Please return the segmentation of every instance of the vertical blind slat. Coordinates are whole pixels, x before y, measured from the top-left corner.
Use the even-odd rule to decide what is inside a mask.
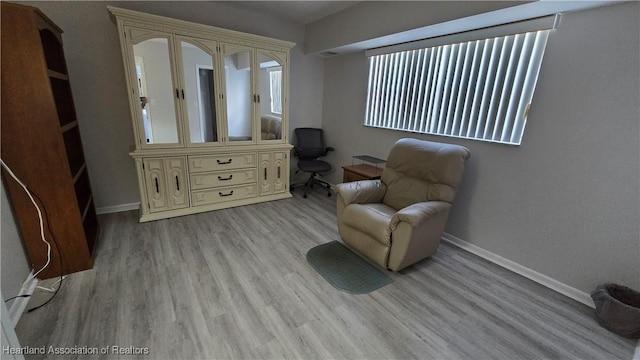
[[[421,84],[419,80],[418,81],[421,68],[420,66],[421,62],[421,55],[423,50],[421,49],[416,51],[415,56],[415,66],[414,77],[412,81],[412,88],[413,94],[411,98],[410,111],[408,116],[409,120],[408,130],[415,131],[415,117],[416,111],[417,101],[419,94],[418,90]]]
[[[376,83],[374,89],[376,92],[374,96],[375,103],[374,108],[374,120],[375,126],[380,126],[380,120],[381,94],[381,86],[383,69],[382,67],[383,57],[377,57],[375,65],[375,75]]]
[[[538,31],[536,34],[531,57],[524,82],[520,103],[516,117],[518,120],[514,125],[510,140],[511,143],[520,143],[522,138],[523,133],[527,119],[525,115],[527,108],[531,102],[536,84],[543,56],[550,31],[546,30],[544,31]]]
[[[420,126],[419,131],[425,133],[428,125],[429,113],[429,108],[431,89],[433,82],[433,77],[435,66],[438,56],[437,56],[439,49],[434,48],[429,50],[429,57],[427,61],[428,66],[426,78],[424,88],[424,95],[422,99],[422,108],[420,120]],[[426,53],[425,55],[425,61],[426,59]]]
[[[383,106],[381,114],[383,121],[384,127],[389,127],[389,120],[388,111],[390,100],[390,96],[389,96],[391,85],[390,87],[391,81],[392,69],[391,62],[393,55],[392,54],[385,57],[385,65],[384,63],[385,71],[383,83]]]
[[[397,54],[395,65],[394,63],[395,77],[394,84],[392,101],[393,105],[392,110],[392,124],[393,128],[398,128],[398,107],[399,92],[401,84],[402,74],[402,68],[401,63],[404,59],[404,53]]]
[[[397,85],[397,59],[400,55],[397,53],[391,55],[389,64],[391,76],[389,80],[389,88],[387,96],[388,98],[388,102],[386,118],[388,119],[388,126],[392,127],[395,125],[394,122],[393,110],[395,106],[395,89]]]
[[[480,81],[482,83],[483,87],[481,92],[482,94],[479,107],[477,113],[477,124],[475,127],[474,137],[481,137],[480,130],[484,128],[487,116],[488,108],[488,104],[490,100],[489,94],[492,88],[494,77],[494,70],[496,55],[496,48],[494,39],[489,39],[485,44],[485,54],[487,57],[487,61],[480,65],[483,69],[485,74],[484,80]]]
[[[447,113],[445,122],[445,126],[443,130],[443,134],[449,134],[453,125],[453,116],[457,102],[458,91],[460,82],[462,62],[462,58],[465,48],[465,44],[460,44],[456,46],[457,52],[455,63],[455,67],[454,74],[452,81],[452,85],[449,98]]]
[[[466,130],[468,122],[471,104],[473,96],[472,91],[474,88],[473,84],[474,84],[476,73],[477,67],[476,69],[477,57],[479,56],[478,45],[477,41],[470,44],[473,49],[473,55],[466,61],[471,63],[470,64],[469,84],[466,90],[463,112],[461,116],[461,122],[458,134],[455,134],[459,136],[464,136],[464,133]]]
[[[511,86],[513,82],[515,64],[517,59],[522,38],[520,34],[513,36],[513,46],[512,44],[503,86],[500,95],[500,100],[496,117],[496,123],[495,121],[493,132],[491,136],[491,140],[496,140],[498,132],[504,124]]]
[[[470,63],[468,60],[470,56],[472,47],[472,43],[467,43],[464,45],[465,49],[465,54],[463,58],[462,57],[463,66],[460,84],[457,97],[456,106],[453,125],[451,130],[451,134],[455,135],[459,135],[460,123],[463,112],[464,104],[464,96],[463,96],[466,92],[468,82]]]
[[[400,53],[397,58],[395,66],[396,74],[396,79],[394,82],[395,86],[394,90],[393,103],[393,110],[392,114],[393,118],[393,127],[398,129],[399,121],[399,116],[401,97],[401,89],[404,70],[403,64],[405,59],[405,53]]]
[[[486,75],[486,65],[488,61],[488,53],[489,55],[488,46],[483,42],[481,43],[482,49],[482,54],[480,58],[480,63],[478,67],[478,71],[477,78],[475,84],[474,96],[473,99],[468,126],[466,133],[466,137],[471,137],[471,133],[475,133],[475,128],[477,124],[478,109],[479,107],[482,94],[481,91]]]
[[[374,68],[373,63],[377,62],[377,57],[373,57],[375,58],[369,58],[369,70],[368,81],[367,90],[368,94],[371,94],[372,92],[371,88],[376,86],[375,85],[372,79],[373,79]],[[371,96],[367,96],[365,115],[366,119],[371,117],[371,109],[373,101],[372,100]]]
[[[416,131],[423,132],[424,118],[425,112],[424,100],[426,97],[424,94],[428,86],[428,80],[430,72],[430,69],[427,70],[428,60],[433,52],[432,49],[425,49],[422,60],[422,71],[418,102],[418,107],[416,111],[416,117],[420,116],[416,120]]]
[[[414,51],[410,51],[405,59],[404,67],[405,67],[401,92],[402,95],[401,100],[402,109],[400,113],[401,123],[400,129],[406,130],[406,125],[408,107],[408,103],[411,89],[409,87],[410,82],[408,80],[411,78],[413,70],[412,66]]]
[[[500,138],[501,141],[505,141],[510,138],[516,114],[522,91],[522,87],[526,73],[525,72],[528,67],[528,63],[531,55],[531,47],[533,44],[534,34],[528,32],[524,37],[521,49],[518,58],[518,62],[514,74],[514,78],[508,103],[505,119]]]
[[[457,59],[458,46],[453,44],[450,48],[450,52],[448,58],[447,69],[447,73],[444,85],[444,90],[442,96],[440,113],[438,119],[438,123],[436,132],[439,134],[444,133],[444,129],[446,126],[447,113],[449,106],[450,97],[455,68],[455,59]]]
[[[494,81],[493,87],[490,98],[490,103],[487,115],[487,120],[482,137],[484,139],[490,139],[495,121],[500,98],[500,90],[502,87],[506,65],[508,58],[508,52],[509,42],[503,38],[497,43],[500,48],[500,54],[497,66],[495,71],[496,75]]]

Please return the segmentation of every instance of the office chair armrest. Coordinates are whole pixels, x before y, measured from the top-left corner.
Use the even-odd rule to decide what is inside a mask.
[[[381,203],[386,191],[386,186],[379,180],[363,180],[352,182],[339,184],[335,186],[335,190],[339,197],[341,197],[345,206],[354,203],[362,204],[363,203]]]
[[[427,220],[442,212],[448,211],[451,207],[451,203],[440,201],[430,201],[426,202],[419,202],[408,206],[398,211],[391,219],[391,228],[394,229],[400,221],[408,223],[413,227],[419,226],[422,222]]]
[[[324,152],[322,156],[325,156],[329,151],[333,151],[336,150],[332,147],[326,147]]]
[[[298,154],[300,150],[300,148],[296,146],[295,146],[292,148],[293,152],[293,156],[298,157]]]

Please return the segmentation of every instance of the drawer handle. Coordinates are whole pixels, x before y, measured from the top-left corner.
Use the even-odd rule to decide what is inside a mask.
[[[267,180],[267,169],[265,166],[264,171],[264,180]]]
[[[156,192],[159,193],[159,186],[158,179],[157,177],[154,179],[155,181]]]
[[[281,168],[279,165],[277,168],[277,176],[279,180],[281,177]]]
[[[227,181],[232,179],[233,177],[233,175],[229,175],[229,177],[225,178],[224,178],[220,176],[218,176],[218,180],[223,181]]]
[[[219,192],[219,196],[224,197],[233,195],[233,189],[232,191],[228,192],[230,193],[224,194],[221,192]]]
[[[223,161],[217,160],[217,163],[220,165],[226,164],[230,164],[232,163],[232,159],[227,160],[229,161]]]
[[[180,187],[179,180],[178,176],[175,176],[176,183],[176,187],[177,191],[180,191]]]

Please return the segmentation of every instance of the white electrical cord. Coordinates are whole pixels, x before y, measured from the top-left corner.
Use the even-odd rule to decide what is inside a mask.
[[[39,207],[33,197],[31,193],[23,182],[20,180],[18,178],[4,161],[1,158],[0,161],[1,165],[6,169],[9,174],[24,190],[30,199],[36,209],[38,215],[39,221],[41,239],[47,246],[47,261],[43,267],[32,275],[31,278],[35,278],[41,272],[50,264],[51,258],[51,244],[45,239],[44,228],[44,224],[41,211]]]

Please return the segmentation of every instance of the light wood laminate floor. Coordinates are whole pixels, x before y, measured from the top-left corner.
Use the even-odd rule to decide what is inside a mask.
[[[313,246],[339,239],[335,222],[335,200],[313,191],[305,200],[298,193],[291,199],[139,224],[136,211],[100,216],[102,232],[96,253],[94,269],[69,276],[57,297],[45,307],[22,316],[16,330],[22,346],[86,347],[131,346],[149,348],[149,356],[94,355],[76,357],[83,359],[119,358],[172,359],[382,359],[632,359],[635,342],[617,336],[600,327],[593,318],[594,310],[444,242],[435,256],[398,273],[387,273],[395,280],[392,284],[367,295],[351,295],[334,289],[306,263],[305,254]],[[56,358],[36,355],[26,359]],[[38,303],[40,296],[31,300],[30,307]],[[77,356],[59,356],[71,360]]]

